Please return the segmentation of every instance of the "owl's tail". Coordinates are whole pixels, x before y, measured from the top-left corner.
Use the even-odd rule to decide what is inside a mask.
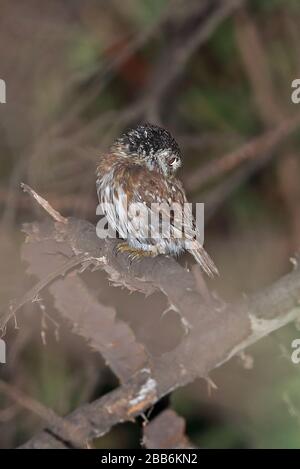
[[[199,244],[196,249],[194,249],[190,251],[193,256],[204,272],[210,277],[214,277],[215,275],[219,275],[219,272],[216,266],[213,261],[209,255],[201,245]]]

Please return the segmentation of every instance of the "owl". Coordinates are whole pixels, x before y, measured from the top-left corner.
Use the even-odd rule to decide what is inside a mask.
[[[161,254],[177,256],[186,250],[190,251],[203,270],[210,276],[218,273],[216,266],[201,244],[191,208],[187,200],[182,184],[175,176],[178,169],[182,163],[181,151],[176,141],[167,130],[158,126],[146,123],[128,131],[115,141],[108,152],[101,157],[96,173],[97,177],[96,185],[99,203],[105,215],[109,225],[124,241],[118,244],[118,250],[127,252],[134,259],[143,256],[155,256]]]

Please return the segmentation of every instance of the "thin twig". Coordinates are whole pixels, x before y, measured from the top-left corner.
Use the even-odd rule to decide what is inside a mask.
[[[30,289],[21,299],[17,301],[12,303],[8,308],[7,312],[0,317],[0,330],[5,331],[8,322],[17,312],[21,308],[27,303],[35,300],[40,292],[52,282],[60,276],[64,276],[68,271],[82,263],[86,261],[90,260],[90,256],[83,254],[76,257],[72,258],[57,269],[49,274],[45,278],[41,280]]]
[[[26,395],[14,386],[5,382],[0,379],[0,391],[5,394],[11,399],[17,403],[22,407],[28,410],[36,415],[46,422],[50,426],[54,426],[59,428],[59,436],[65,441],[78,448],[87,448],[85,441],[85,434],[81,433],[81,429],[75,426],[67,420],[58,416],[54,411],[48,408],[39,402]]]
[[[264,158],[265,154],[272,151],[286,138],[300,126],[300,116],[296,115],[280,124],[276,128],[269,131],[260,136],[255,138],[243,145],[238,149],[210,162],[196,170],[192,173],[186,176],[185,180],[189,191],[198,190],[213,180],[224,175],[239,166],[244,162],[258,158]]]
[[[55,221],[66,224],[68,223],[68,219],[64,217],[51,206],[48,202],[48,201],[43,198],[38,194],[30,187],[26,184],[25,183],[21,183],[20,185],[24,192],[26,192],[32,196],[38,203]]]

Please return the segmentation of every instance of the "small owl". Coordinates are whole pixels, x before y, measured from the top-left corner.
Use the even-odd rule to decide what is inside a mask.
[[[218,273],[217,268],[198,240],[198,233],[190,206],[181,183],[175,176],[177,170],[181,165],[181,152],[177,143],[168,131],[155,125],[143,124],[123,134],[111,147],[109,152],[102,157],[97,168],[97,192],[100,204],[110,226],[125,241],[118,246],[119,250],[128,252],[134,258],[147,255],[155,256],[159,254],[179,255],[185,250],[189,250],[204,271],[211,276]]]

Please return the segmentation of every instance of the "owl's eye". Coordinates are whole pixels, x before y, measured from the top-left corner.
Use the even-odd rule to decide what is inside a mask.
[[[177,162],[178,164],[178,157],[174,157],[169,160],[169,165],[172,166],[176,165]]]

